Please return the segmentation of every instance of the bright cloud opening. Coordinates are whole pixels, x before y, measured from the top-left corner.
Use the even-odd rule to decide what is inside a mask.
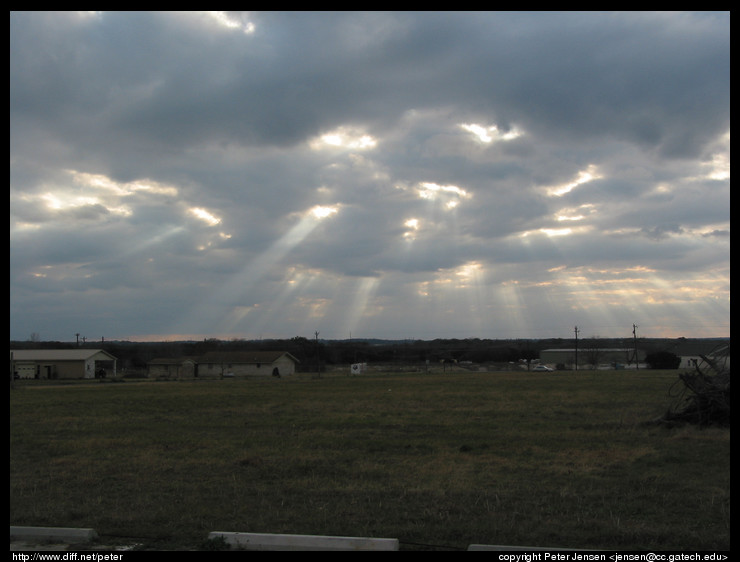
[[[478,279],[482,272],[482,265],[478,262],[469,262],[458,268],[456,272],[458,280],[458,287],[467,287],[473,284],[477,284]]]
[[[208,11],[204,13],[219,25],[228,29],[239,30],[246,34],[252,34],[255,30],[255,26],[253,22],[243,19],[233,15],[228,12],[220,11]]]
[[[48,208],[54,211],[60,211],[90,207],[98,207],[105,210],[105,212],[122,216],[128,216],[132,214],[130,210],[127,206],[116,205],[110,201],[106,201],[94,196],[78,195],[68,190],[59,190],[53,193],[48,192],[41,195],[37,198],[42,200]],[[27,197],[23,199],[30,200],[36,199],[33,197]]]
[[[548,229],[544,228],[539,231],[550,237],[565,236],[571,234],[574,230],[570,228],[552,229]]]
[[[419,230],[420,226],[420,221],[415,218],[410,218],[404,222],[404,225],[408,230],[403,233],[403,237],[409,240],[413,240],[415,237],[415,233]]]
[[[140,192],[169,196],[176,196],[179,191],[176,187],[158,182],[145,178],[129,182],[118,182],[102,174],[96,174],[81,172],[74,170],[68,170],[75,184],[89,188],[108,191],[120,196],[125,196]]]
[[[217,217],[210,212],[202,208],[190,208],[189,211],[192,215],[208,224],[209,226],[213,226],[217,225],[221,223],[221,219]]]
[[[420,198],[433,201],[443,197],[446,208],[451,209],[455,207],[459,204],[460,200],[470,197],[466,191],[455,185],[441,185],[429,182],[422,182],[418,189],[418,194]]]
[[[337,207],[322,206],[318,205],[310,209],[310,214],[317,219],[321,220],[330,216],[338,212]]]
[[[472,134],[481,142],[487,144],[496,141],[509,141],[519,137],[522,135],[521,131],[514,129],[504,133],[501,132],[496,125],[488,126],[477,124],[461,124],[460,127],[464,130]]]
[[[348,127],[340,127],[314,139],[310,142],[310,146],[315,150],[327,147],[350,149],[351,150],[366,150],[375,148],[377,144],[377,140],[370,135],[358,130]]]
[[[593,181],[602,177],[599,173],[595,165],[589,165],[586,169],[579,172],[575,180],[562,185],[551,187],[546,190],[549,196],[561,196],[568,193],[580,185]]]
[[[560,222],[567,221],[580,221],[585,219],[590,215],[596,213],[596,206],[592,204],[585,204],[575,208],[564,208],[558,211],[555,215],[556,220]]]
[[[717,181],[730,180],[730,155],[729,151],[730,141],[730,132],[728,131],[720,140],[720,144],[722,147],[717,153],[713,154],[711,160],[707,165],[709,168],[708,178]]]
[[[592,227],[586,226],[579,227],[548,228],[541,228],[534,230],[530,230],[522,232],[517,236],[521,239],[526,239],[531,236],[544,235],[550,238],[560,237],[577,234],[581,234],[592,230]]]

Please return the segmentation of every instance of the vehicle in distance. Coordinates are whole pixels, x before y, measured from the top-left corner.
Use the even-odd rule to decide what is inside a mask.
[[[551,372],[555,370],[545,365],[537,365],[531,370],[536,371],[542,371]]]

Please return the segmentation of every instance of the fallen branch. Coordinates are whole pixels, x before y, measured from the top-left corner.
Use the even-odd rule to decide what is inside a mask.
[[[703,362],[701,366],[697,364],[694,372],[679,373],[679,379],[683,384],[683,391],[679,393],[679,398],[674,406],[660,418],[654,421],[659,424],[672,425],[687,423],[702,426],[730,426],[730,370],[725,368],[729,354],[729,345],[726,350],[726,356],[712,357],[701,356]]]

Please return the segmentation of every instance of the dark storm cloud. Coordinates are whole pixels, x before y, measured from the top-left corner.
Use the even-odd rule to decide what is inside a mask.
[[[255,14],[258,31],[247,42],[226,34],[206,39],[195,25],[179,25],[165,14],[124,13],[103,15],[97,25],[81,23],[66,26],[73,16],[14,14],[11,21],[11,100],[37,119],[54,120],[63,133],[90,130],[110,137],[113,146],[138,141],[166,146],[229,139],[244,143],[293,144],[346,121],[392,123],[406,109],[454,104],[466,110],[492,113],[498,119],[566,138],[605,135],[630,140],[674,154],[691,154],[725,128],[729,111],[729,19],[720,15],[564,13],[402,14]],[[34,50],[14,46],[29,36],[38,37]],[[353,37],[352,28],[364,30],[366,37]]]

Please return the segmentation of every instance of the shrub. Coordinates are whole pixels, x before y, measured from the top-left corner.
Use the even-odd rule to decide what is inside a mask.
[[[679,367],[681,360],[679,356],[669,352],[664,351],[652,353],[646,356],[646,361],[652,369],[676,369]]]

